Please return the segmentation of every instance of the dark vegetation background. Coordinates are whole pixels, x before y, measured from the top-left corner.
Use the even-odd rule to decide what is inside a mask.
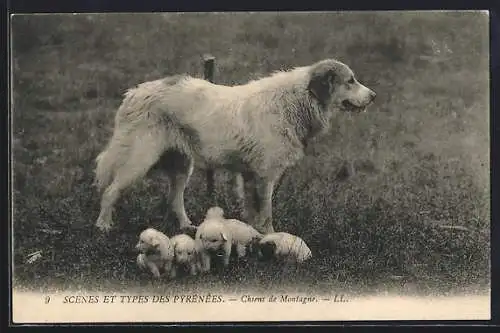
[[[99,196],[92,186],[94,160],[112,133],[114,114],[126,89],[144,81],[182,72],[202,76],[202,55],[207,52],[216,56],[216,83],[239,84],[276,70],[309,64],[331,56],[351,65],[359,79],[378,93],[377,102],[366,115],[339,115],[331,134],[314,144],[312,155],[287,172],[274,196],[275,227],[299,235],[310,245],[315,257],[305,267],[285,271],[249,261],[233,267],[232,272],[164,283],[158,285],[197,288],[209,284],[225,288],[282,287],[374,290],[400,288],[408,292],[447,291],[489,286],[489,146],[488,17],[480,13],[365,13],[255,13],[51,15],[14,16],[12,22],[13,116],[14,284],[35,287],[58,284],[74,287],[91,285],[132,287],[149,284],[150,277],[137,271],[133,250],[139,231],[151,225],[171,234],[173,219],[164,203],[169,183],[155,176],[138,183],[121,197],[114,216],[118,226],[106,239],[92,230],[98,213]],[[195,173],[186,194],[187,212],[197,224],[208,207],[203,173]],[[216,202],[232,213],[235,203],[226,193],[225,174],[219,174]],[[25,262],[35,251],[41,251],[37,261]]]

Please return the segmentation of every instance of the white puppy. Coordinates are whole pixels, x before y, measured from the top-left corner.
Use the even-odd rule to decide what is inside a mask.
[[[215,254],[216,255],[222,257],[224,267],[228,266],[231,253],[232,240],[230,231],[224,222],[224,219],[220,217],[220,211],[223,211],[218,207],[212,207],[207,212],[204,221],[198,226],[195,238],[200,253],[201,265],[201,270],[204,272],[209,272],[211,265],[211,256]]]
[[[180,234],[170,238],[174,248],[174,263],[172,268],[172,272],[171,276],[173,277],[177,276],[178,269],[183,266],[189,268],[189,274],[193,276],[199,273],[200,267],[200,261],[198,247],[194,239],[188,235],[184,234]]]
[[[236,251],[238,258],[241,258],[245,256],[247,251],[247,247],[251,246],[252,241],[255,239],[259,239],[264,236],[254,228],[248,224],[243,222],[236,219],[225,219],[223,215],[224,214],[223,210],[219,207],[213,207],[211,213],[213,217],[216,214],[219,214],[214,217],[220,218],[224,223],[231,235],[232,243]]]
[[[284,232],[276,232],[267,234],[262,237],[255,239],[256,245],[253,250],[260,259],[265,260],[274,259],[290,263],[302,263],[312,257],[311,251],[305,242],[300,237]]]
[[[140,252],[137,257],[137,262],[138,266],[144,269],[149,269],[154,276],[154,277],[159,278],[162,270],[167,274],[172,274],[172,266],[174,259],[174,248],[169,238],[163,233],[153,228],[148,228],[141,232],[138,243],[135,245],[136,250]]]

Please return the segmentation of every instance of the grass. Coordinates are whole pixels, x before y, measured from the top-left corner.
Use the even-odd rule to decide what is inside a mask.
[[[490,209],[489,172],[488,21],[481,13],[363,13],[214,14],[68,15],[15,16],[13,20],[14,91],[13,124],[14,275],[16,285],[38,287],[58,284],[73,287],[98,284],[130,288],[150,284],[150,278],[136,271],[132,249],[140,230],[150,225],[171,233],[174,219],[165,204],[168,181],[151,177],[130,188],[120,199],[114,216],[119,226],[105,240],[91,228],[98,214],[98,196],[92,185],[94,160],[111,135],[114,114],[124,90],[141,82],[180,72],[201,76],[201,55],[208,52],[216,56],[216,81],[225,84],[241,83],[276,70],[307,64],[332,56],[352,66],[359,79],[378,93],[377,102],[366,115],[339,115],[331,132],[312,146],[308,157],[287,172],[274,196],[275,228],[301,236],[311,247],[314,257],[305,267],[286,272],[251,262],[234,268],[228,273],[166,283],[157,288],[193,288],[209,284],[225,288],[289,287],[294,288],[342,288],[370,291],[394,288],[405,291],[432,292],[489,286]],[[208,207],[203,174],[195,171],[185,197],[189,217],[198,222]],[[234,213],[234,200],[227,195],[227,175],[219,174],[215,202]],[[43,257],[31,265],[25,262],[27,255],[41,249]]]

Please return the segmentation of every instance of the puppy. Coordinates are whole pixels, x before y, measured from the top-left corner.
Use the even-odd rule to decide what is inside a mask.
[[[174,250],[174,262],[172,268],[172,272],[171,276],[173,277],[177,276],[178,271],[180,267],[185,267],[189,269],[189,274],[193,276],[198,274],[200,270],[200,261],[198,247],[194,239],[188,235],[184,234],[180,234],[171,238]]]
[[[250,245],[254,239],[258,239],[263,237],[263,235],[250,225],[236,219],[228,219],[224,218],[224,214],[223,210],[219,207],[212,207],[207,213],[214,218],[218,218],[222,220],[230,234],[231,234],[232,244],[236,252],[238,258],[244,258],[247,252],[247,249]]]
[[[141,232],[138,243],[136,244],[135,248],[139,253],[137,257],[137,263],[140,268],[145,269],[149,269],[155,278],[159,278],[161,275],[161,271],[167,274],[172,274],[172,267],[174,259],[174,249],[170,239],[163,233],[153,228],[148,228]]]
[[[220,217],[222,209],[218,207],[212,207],[207,212],[204,221],[198,226],[195,238],[199,250],[201,263],[201,271],[206,272],[210,271],[211,265],[211,259],[212,255],[216,255],[223,258],[222,259],[224,267],[228,266],[231,253],[232,241],[231,234],[228,228],[224,222],[224,219]]]
[[[256,237],[254,238],[251,250],[259,259],[267,261],[272,260],[282,261],[288,263],[297,263],[299,264],[304,262],[312,257],[312,253],[308,246],[300,237],[284,232],[277,232],[264,235],[261,237]]]

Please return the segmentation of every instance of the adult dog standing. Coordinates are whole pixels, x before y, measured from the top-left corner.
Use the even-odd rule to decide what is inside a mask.
[[[304,155],[304,150],[310,140],[328,129],[330,120],[336,111],[363,111],[377,96],[374,92],[357,81],[351,69],[346,65],[336,60],[326,59],[312,65],[281,72],[243,85],[231,86],[219,85],[185,75],[179,75],[144,83],[126,92],[125,97],[116,115],[114,133],[105,150],[97,158],[96,183],[102,191],[101,210],[95,226],[106,232],[112,227],[113,207],[122,191],[136,180],[146,175],[153,166],[162,168],[169,177],[171,186],[169,202],[178,220],[180,229],[193,228],[184,206],[184,192],[194,168],[224,168],[236,174],[234,188],[238,198],[245,206],[245,219],[262,233],[273,232],[272,215],[272,197],[274,185],[287,168],[297,163]]]

